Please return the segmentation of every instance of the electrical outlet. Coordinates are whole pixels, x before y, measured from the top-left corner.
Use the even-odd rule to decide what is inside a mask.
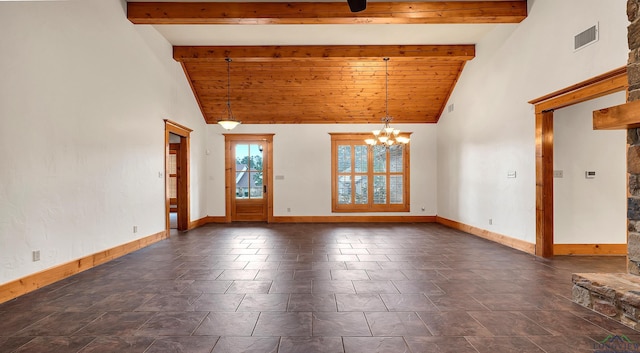
[[[32,261],[35,262],[40,261],[40,251],[38,250],[34,250],[36,251],[32,251]]]
[[[291,208],[287,208],[287,212],[291,212]]]
[[[490,226],[491,225],[493,224],[493,221],[491,217],[488,221]]]
[[[138,227],[134,225],[133,228],[133,233],[137,233],[138,229]]]

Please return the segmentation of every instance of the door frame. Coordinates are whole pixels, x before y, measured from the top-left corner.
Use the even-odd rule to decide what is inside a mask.
[[[568,87],[527,102],[534,105],[535,111],[536,196],[536,234],[535,255],[543,257],[552,257],[554,242],[554,225],[553,156],[553,122],[554,110],[566,107],[628,89],[627,71],[626,67],[621,67]]]
[[[165,228],[168,235],[170,230],[170,220],[169,216],[170,210],[169,185],[169,177],[168,164],[170,152],[170,133],[180,136],[180,146],[176,153],[178,162],[177,171],[177,205],[178,209],[177,216],[177,229],[180,231],[185,231],[190,229],[190,154],[190,134],[193,130],[170,120],[164,118],[165,126],[165,201]]]
[[[263,163],[267,176],[266,183],[267,223],[273,223],[273,166],[273,137],[275,134],[272,133],[268,134],[223,134],[225,138],[225,220],[228,224],[232,222],[232,207],[233,209],[232,199],[235,192],[235,178],[232,174],[235,166],[235,159],[233,159],[232,143],[240,141],[262,141],[266,144],[263,148],[263,156],[266,156],[267,161],[266,166]]]

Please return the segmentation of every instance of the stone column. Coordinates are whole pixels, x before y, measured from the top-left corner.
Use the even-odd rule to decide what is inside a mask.
[[[627,140],[628,145],[627,158],[628,188],[628,265],[627,269],[630,274],[640,275],[640,128],[628,129]],[[631,23],[628,28],[628,43],[630,51],[628,63],[627,67],[629,86],[628,102],[640,100],[640,0],[627,0],[627,12],[628,18]]]

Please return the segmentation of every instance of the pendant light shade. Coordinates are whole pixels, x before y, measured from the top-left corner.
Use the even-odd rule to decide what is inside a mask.
[[[240,121],[235,120],[233,116],[230,101],[230,64],[232,60],[231,58],[226,58],[225,60],[227,63],[228,85],[227,86],[227,118],[219,120],[216,122],[226,130],[231,130],[240,124]]]

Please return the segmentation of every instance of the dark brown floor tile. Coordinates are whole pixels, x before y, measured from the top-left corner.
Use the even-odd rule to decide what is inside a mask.
[[[174,312],[183,311],[194,311],[193,303],[200,295],[192,294],[170,295],[160,294],[153,297],[134,310],[137,311],[155,311],[153,312],[168,311]]]
[[[355,294],[356,292],[352,281],[323,280],[312,280],[312,293],[330,293]]]
[[[375,281],[371,280],[365,281],[357,280],[359,281],[353,281],[353,284],[357,293],[361,294],[362,293],[400,293],[392,281]]]
[[[349,262],[345,262],[347,268],[345,269],[352,270],[381,270],[382,268],[380,264],[376,262],[369,262],[351,261],[347,261]],[[389,262],[385,262],[383,263],[387,263]]]
[[[182,280],[198,280],[202,281],[211,280],[216,280],[224,270],[218,269],[204,268],[206,269],[190,269],[185,272],[180,278]]]
[[[584,319],[577,316],[570,312],[557,310],[555,311],[522,311],[523,314],[554,335],[561,336],[578,336],[585,335],[591,337],[605,337],[608,335],[608,331],[600,327],[595,325]]]
[[[272,285],[269,291],[270,294],[275,294],[279,293],[283,294],[290,293],[311,293],[312,289],[312,280],[275,280]]]
[[[29,353],[37,352],[40,353],[58,353],[77,352],[94,340],[94,337],[69,337],[55,336],[51,337],[43,336],[32,338],[34,339],[29,338],[29,342],[21,346],[15,350],[7,350],[2,352]]]
[[[244,268],[244,269],[249,270],[278,270],[281,263],[277,262],[249,262]]]
[[[104,313],[70,312],[56,312],[18,332],[16,336],[67,336],[71,335],[103,314]]]
[[[362,312],[313,312],[313,336],[370,336],[372,335],[367,322],[365,316]]]
[[[545,330],[540,326],[518,312],[498,311],[480,311],[476,312],[466,312],[470,315],[491,332],[494,336],[536,336],[540,335],[547,336],[552,334]]]
[[[35,338],[32,337],[0,337],[0,352],[12,352],[20,347],[24,345]]]
[[[330,311],[337,312],[337,306],[336,299],[334,294],[322,293],[324,294],[291,294],[289,300],[287,311],[309,312]]]
[[[509,293],[505,294],[487,293],[481,294],[472,294],[473,298],[491,310],[507,311],[528,310],[538,310],[538,305],[532,302],[532,297],[525,294],[517,294]]]
[[[229,294],[234,293],[268,293],[272,284],[272,281],[234,281],[229,287],[225,293]]]
[[[294,270],[259,270],[258,274],[256,275],[255,280],[293,280]]]
[[[194,305],[194,311],[205,312],[213,311],[224,312],[231,312],[236,311],[238,307],[244,298],[245,294],[202,294],[199,298],[195,300]]]
[[[585,319],[591,323],[608,331],[616,335],[625,335],[629,336],[636,335],[640,334],[640,332],[632,329],[616,321],[614,321],[596,312],[587,309],[576,304],[575,304],[571,311],[571,313],[581,318]],[[600,340],[604,338],[596,337],[591,337],[597,340]]]
[[[148,337],[136,337],[127,336],[123,337],[98,337],[78,352],[81,353],[110,353],[114,352],[123,353],[140,353],[145,352],[148,347],[153,343],[154,338]]]
[[[399,353],[410,353],[409,349],[402,337],[344,337],[343,340],[344,341],[345,353],[386,353],[390,352]]]
[[[405,281],[393,281],[393,283],[399,292],[403,294],[418,293],[423,293],[427,295],[444,294],[444,291],[440,287],[433,283],[429,281],[411,280]]]
[[[407,278],[403,272],[399,270],[385,269],[387,270],[368,270],[366,271],[368,275],[371,280],[406,280]]]
[[[545,352],[525,337],[467,337],[467,340],[481,353],[543,353]]]
[[[282,337],[280,343],[278,353],[344,353],[344,349],[342,339],[341,337]]]
[[[279,337],[220,337],[213,350],[212,353],[277,353],[279,344]]]
[[[10,336],[32,324],[37,322],[42,319],[52,314],[48,312],[33,312],[27,311],[25,312],[0,312],[0,328],[1,336]]]
[[[414,268],[411,263],[412,262],[404,261],[387,261],[383,262],[379,262],[378,265],[379,265],[381,269],[388,270],[410,270],[414,269]]]
[[[492,334],[484,327],[466,312],[457,312],[452,311],[448,312],[419,312],[418,314],[421,319],[426,325],[431,333],[435,336],[491,336]]]
[[[440,336],[438,337],[405,337],[405,340],[412,352],[437,353],[477,353],[478,351],[463,337],[444,337]]]
[[[457,294],[431,295],[427,296],[439,311],[479,311],[488,310],[488,308],[483,305],[470,295],[462,293]]]
[[[131,336],[148,320],[155,314],[151,312],[108,312],[92,321],[74,334],[76,336]]]
[[[422,293],[417,293],[415,294],[379,294],[382,300],[389,311],[412,311],[416,312],[423,311],[431,311],[438,310],[430,300]]]
[[[560,352],[565,353],[593,353],[599,349],[598,344],[595,340],[585,336],[532,336],[527,338],[548,353]]]
[[[367,312],[365,315],[370,327],[373,336],[429,336],[431,335],[424,323],[415,312]]]
[[[355,262],[356,262],[360,261],[357,256],[358,255],[354,255],[334,254],[328,254],[328,260],[331,261]]]
[[[258,318],[259,313],[255,312],[211,312],[206,317],[194,333],[194,335],[217,336],[227,336],[231,335],[242,336],[251,336]]]
[[[294,274],[294,280],[331,280],[331,270],[296,270]]]
[[[346,280],[350,281],[357,280],[368,280],[370,279],[365,270],[331,270],[331,280]]]
[[[226,352],[277,352],[280,342],[280,351],[342,351],[345,342],[350,350],[384,351],[393,353],[407,349],[402,340],[416,352],[532,351],[561,352],[588,352],[590,343],[602,340],[610,334],[622,334],[639,341],[640,334],[605,317],[571,303],[571,274],[575,272],[625,272],[625,257],[561,257],[542,259],[436,224],[264,224],[239,222],[230,224],[211,224],[183,233],[173,232],[170,238],[0,305],[0,352],[18,349],[31,352],[78,352],[86,341],[87,351],[102,352],[205,351]],[[25,336],[30,329],[32,334],[55,334],[72,336]],[[475,349],[465,337],[475,342]],[[369,337],[363,341],[353,337]]]
[[[358,254],[357,256],[359,261],[364,262],[386,262],[391,260],[385,255],[374,255]]]
[[[196,280],[188,286],[183,290],[183,294],[189,294],[212,293],[225,293],[226,291],[233,282],[234,281],[218,281],[200,280]]]
[[[302,336],[307,337],[312,335],[312,312],[261,312],[259,318],[252,336]]]
[[[312,265],[312,270],[319,270],[323,269],[328,270],[346,270],[347,268],[345,262],[335,261],[324,261],[322,262],[313,262]]]
[[[368,293],[370,294],[336,294],[336,299],[338,311],[345,312],[354,312],[377,311],[387,311],[387,309],[379,294]]]
[[[217,278],[217,280],[231,280],[235,281],[246,280],[252,280],[258,275],[258,270],[224,270]]]
[[[191,335],[195,330],[203,321],[206,315],[207,317],[207,312],[160,312],[155,315],[140,327],[136,334],[139,336],[155,337],[156,336],[184,336]]]
[[[219,338],[218,336],[178,336],[176,337],[163,337],[156,339],[153,343],[144,353],[209,353],[212,351]]]
[[[289,294],[246,294],[244,298],[237,309],[237,311],[253,312],[276,311],[286,311],[289,297]]]

